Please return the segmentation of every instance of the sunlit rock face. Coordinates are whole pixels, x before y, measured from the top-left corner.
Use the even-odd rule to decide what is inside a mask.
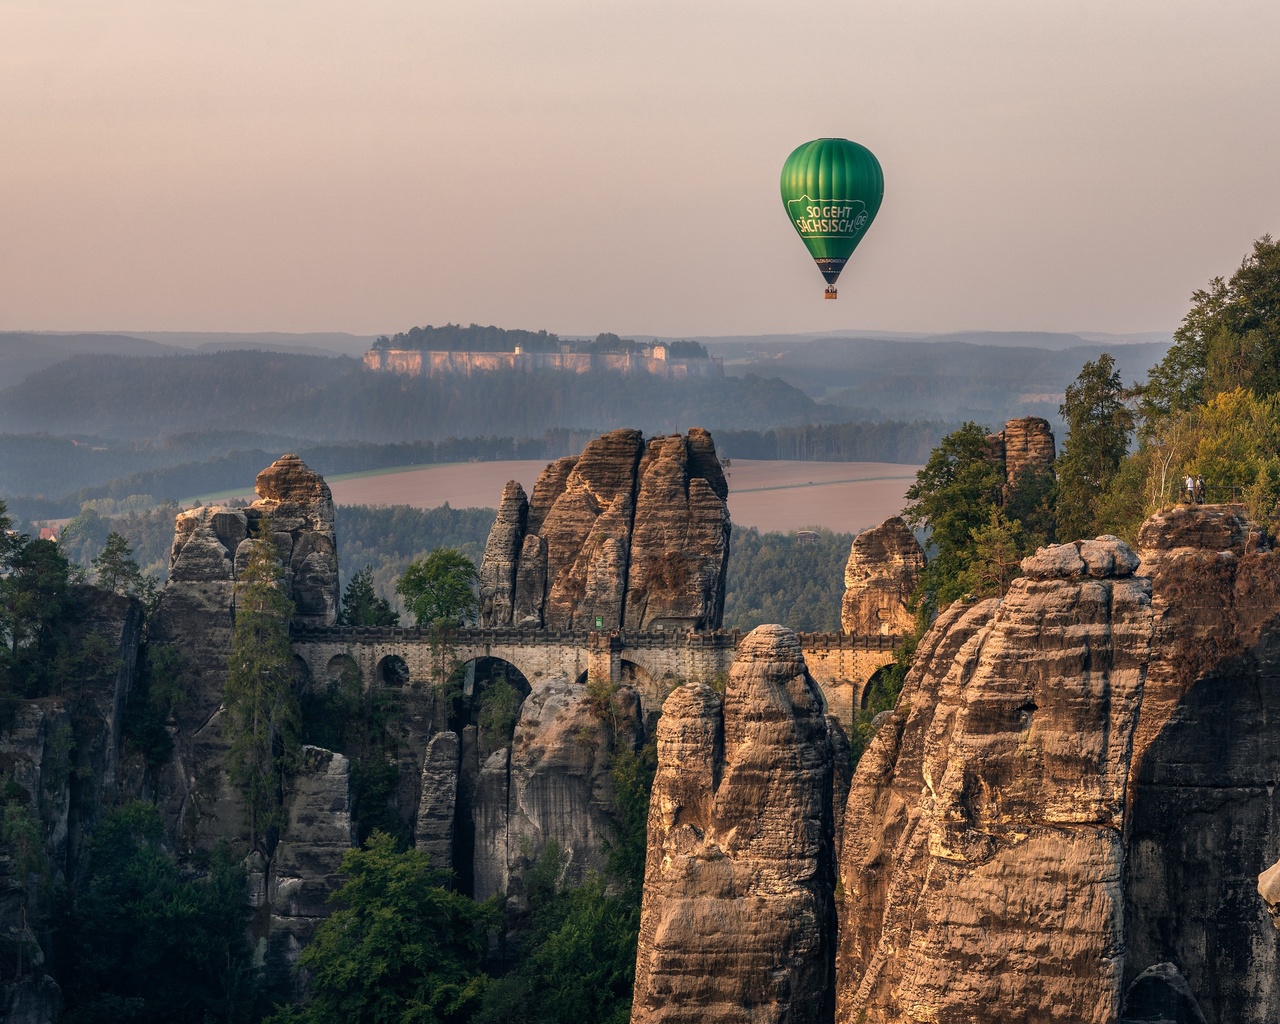
[[[528,502],[518,482],[507,483],[480,571],[480,626],[562,629],[715,629],[722,621],[730,526],[727,505],[727,484],[709,433],[694,427],[686,434],[646,439],[636,430],[616,430],[590,442],[580,456],[553,461],[540,476]]]
[[[1280,854],[1275,778],[1280,769],[1280,672],[1277,668],[1280,565],[1261,534],[1235,507],[1203,506],[1162,513],[1142,526],[1136,553],[1114,537],[1047,548],[1032,556],[1005,598],[952,606],[925,636],[895,712],[877,733],[856,771],[846,811],[840,866],[836,1020],[843,1022],[1202,1020],[1259,1022],[1280,1019],[1280,943],[1257,879]],[[1175,1016],[1149,1016],[1166,1005]]]
[[[914,629],[914,615],[908,606],[925,565],[924,553],[908,526],[901,518],[896,516],[858,535],[853,542],[844,575],[845,591],[840,612],[843,632],[859,636],[887,635],[901,637]]]
[[[829,1021],[832,1011],[831,941],[833,936],[833,884],[832,745],[819,691],[807,672],[796,636],[782,626],[760,626],[742,640],[723,698],[703,683],[687,683],[668,696],[658,728],[658,766],[650,808],[647,862],[632,1021],[636,1022]]]

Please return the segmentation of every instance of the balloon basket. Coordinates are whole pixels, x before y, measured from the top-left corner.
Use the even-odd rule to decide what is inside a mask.
[[[836,288],[832,286],[828,286],[824,291],[824,300],[833,300],[837,299],[837,292]]]

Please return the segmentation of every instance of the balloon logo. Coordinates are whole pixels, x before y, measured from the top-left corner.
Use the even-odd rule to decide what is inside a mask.
[[[827,282],[825,299],[836,299],[835,282],[878,212],[883,196],[883,175],[876,157],[865,147],[846,139],[828,138],[808,142],[795,149],[786,160],[781,175],[781,194],[788,216]]]

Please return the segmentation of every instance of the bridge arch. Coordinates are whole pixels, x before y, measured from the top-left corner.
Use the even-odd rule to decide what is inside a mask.
[[[330,657],[325,666],[324,677],[331,682],[357,678],[363,679],[359,664],[351,654],[343,652]]]
[[[397,689],[403,688],[409,681],[411,674],[407,661],[399,654],[391,653],[383,656],[377,664],[376,675],[378,683],[385,687]]]

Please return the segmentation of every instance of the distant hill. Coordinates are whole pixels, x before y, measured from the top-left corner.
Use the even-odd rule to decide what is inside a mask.
[[[1125,383],[1142,380],[1168,348],[1167,342],[1111,344],[1089,343],[1074,335],[1050,337],[1076,342],[1070,347],[977,344],[969,338],[990,337],[986,333],[960,336],[967,340],[898,340],[824,337],[773,352],[744,352],[724,365],[726,373],[776,376],[816,400],[848,410],[846,418],[978,420],[993,424],[1018,415],[1042,415],[1056,424],[1064,390],[1086,363],[1106,351],[1113,355]]]
[[[227,332],[128,332],[131,336],[182,348],[205,352],[241,349],[254,349],[289,353],[358,356],[368,349],[375,339],[374,335],[356,335],[338,332],[289,333],[276,332],[237,333]]]
[[[829,412],[786,382],[750,375],[668,381],[653,377],[627,378],[608,373],[502,372],[448,379],[410,378],[371,372],[352,359],[253,351],[226,351],[167,359],[78,356],[41,371],[0,393],[0,432],[96,435],[117,438],[159,438],[172,433],[245,430],[322,440],[386,442],[487,435],[533,437],[556,427],[606,429],[632,425],[654,435],[698,424],[712,428],[751,429],[816,422]]]
[[[153,356],[173,354],[182,350],[153,340],[117,334],[61,334],[38,332],[0,332],[0,390],[19,383],[32,374],[61,362],[75,355],[90,354],[125,356]]]

